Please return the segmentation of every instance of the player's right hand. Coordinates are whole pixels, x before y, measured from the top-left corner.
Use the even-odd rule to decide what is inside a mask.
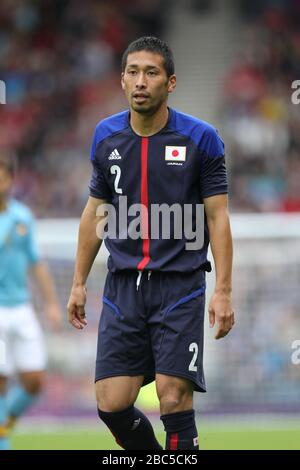
[[[220,339],[226,336],[230,331],[233,327],[235,323],[234,312],[232,307],[231,298],[231,294],[219,292],[215,291],[210,301],[208,310],[209,314],[210,327],[213,328],[216,322],[218,327],[215,337],[216,340]]]
[[[82,285],[83,286],[73,286],[71,292],[68,304],[67,306],[68,318],[69,323],[74,327],[79,330],[83,329],[87,324],[85,311],[86,297],[86,287]]]

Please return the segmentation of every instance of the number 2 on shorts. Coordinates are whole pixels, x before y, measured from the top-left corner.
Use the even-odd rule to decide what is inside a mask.
[[[191,343],[189,347],[189,351],[194,353],[192,360],[189,366],[189,371],[196,372],[197,372],[197,366],[195,365],[197,360],[198,354],[198,347],[197,343]]]

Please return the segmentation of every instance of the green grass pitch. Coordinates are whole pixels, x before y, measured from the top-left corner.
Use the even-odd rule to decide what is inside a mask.
[[[278,425],[273,427],[268,426],[264,429],[260,426],[243,427],[209,426],[203,428],[199,435],[201,450],[300,450],[300,426],[291,425],[290,427],[285,424],[282,428]],[[109,450],[120,449],[110,434],[102,429],[98,431],[94,428],[90,430],[86,427],[79,428],[73,431],[70,428],[48,432],[30,432],[20,431],[15,433],[12,439],[12,448],[18,450]],[[165,438],[164,433],[159,430],[157,436],[163,447]]]

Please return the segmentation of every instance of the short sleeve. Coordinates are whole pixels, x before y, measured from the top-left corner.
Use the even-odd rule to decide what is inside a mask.
[[[202,148],[200,148],[201,154],[201,172],[200,176],[201,194],[202,198],[204,198],[219,194],[226,194],[228,190],[227,172],[225,162],[225,154],[224,143],[215,129],[211,127],[206,131],[202,144]]]
[[[92,168],[93,166],[92,173],[89,188],[90,192],[90,196],[96,198],[110,200],[111,198],[111,192],[104,175],[102,170],[95,159],[93,160],[92,161]]]
[[[94,135],[93,140],[91,147],[91,152],[90,157],[92,165],[92,173],[89,188],[90,192],[90,196],[101,199],[105,199],[110,200],[111,198],[111,193],[107,182],[104,175],[103,171],[98,162],[96,155],[98,139],[98,134],[100,127],[99,124],[96,128]]]

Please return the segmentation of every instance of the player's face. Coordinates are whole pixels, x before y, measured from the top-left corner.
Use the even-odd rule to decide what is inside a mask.
[[[8,196],[12,186],[12,177],[8,171],[4,168],[0,166],[0,200],[2,200],[6,198]]]
[[[176,76],[174,75],[168,78],[164,65],[164,60],[161,55],[147,51],[141,51],[128,54],[126,67],[122,77],[121,83],[127,99],[131,108],[138,113],[151,115],[156,112],[167,99],[169,94],[173,91],[176,85]]]

